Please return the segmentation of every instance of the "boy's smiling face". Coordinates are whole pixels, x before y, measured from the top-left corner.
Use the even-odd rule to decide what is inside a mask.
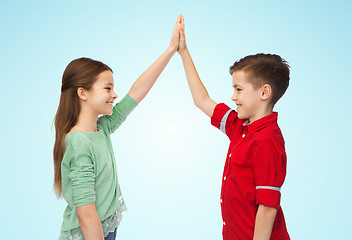
[[[262,100],[262,88],[255,89],[252,83],[248,79],[249,74],[242,70],[238,70],[233,73],[232,77],[233,81],[234,93],[231,99],[235,102],[237,107],[236,111],[238,112],[238,117],[241,119],[249,119],[250,122],[257,120],[260,113]]]

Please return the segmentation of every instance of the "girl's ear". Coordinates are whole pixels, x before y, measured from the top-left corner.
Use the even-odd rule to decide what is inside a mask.
[[[87,99],[87,93],[85,89],[81,87],[80,86],[77,90],[77,94],[80,99],[84,101],[88,100]]]
[[[268,84],[266,84],[262,86],[262,93],[261,98],[262,100],[266,100],[269,99],[272,94],[272,89],[270,85]]]

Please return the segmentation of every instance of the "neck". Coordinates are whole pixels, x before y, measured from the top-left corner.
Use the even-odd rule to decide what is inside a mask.
[[[78,130],[88,132],[96,132],[97,130],[97,123],[98,115],[88,110],[89,109],[82,108],[78,118],[77,123],[73,128],[72,130]]]
[[[273,108],[269,107],[270,108],[265,108],[261,110],[263,111],[258,111],[255,115],[249,118],[250,123],[251,123],[257,120],[273,113]]]

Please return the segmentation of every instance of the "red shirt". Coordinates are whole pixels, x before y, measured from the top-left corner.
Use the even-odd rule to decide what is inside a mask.
[[[256,214],[260,203],[266,206],[277,208],[277,213],[276,218],[272,229],[271,240],[283,240],[290,239],[287,231],[284,216],[280,204],[280,199],[281,195],[280,191],[286,175],[286,156],[283,136],[277,122],[277,111],[271,114],[248,124],[247,119],[239,119],[236,112],[222,103],[217,105],[211,118],[211,123],[225,133],[230,138],[230,143],[225,164],[223,176],[220,202],[221,206],[223,222],[223,240],[242,240],[253,239]]]

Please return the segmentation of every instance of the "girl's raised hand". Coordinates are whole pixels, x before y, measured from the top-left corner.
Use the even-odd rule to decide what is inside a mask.
[[[180,39],[179,46],[177,51],[178,51],[180,55],[181,53],[181,52],[187,49],[185,38],[185,31],[184,33],[185,26],[184,22],[184,18],[181,14],[181,24],[180,35]]]
[[[172,36],[169,47],[172,51],[172,52],[176,52],[177,51],[179,47],[180,35],[181,23],[181,19],[182,15],[179,15],[175,24]]]

